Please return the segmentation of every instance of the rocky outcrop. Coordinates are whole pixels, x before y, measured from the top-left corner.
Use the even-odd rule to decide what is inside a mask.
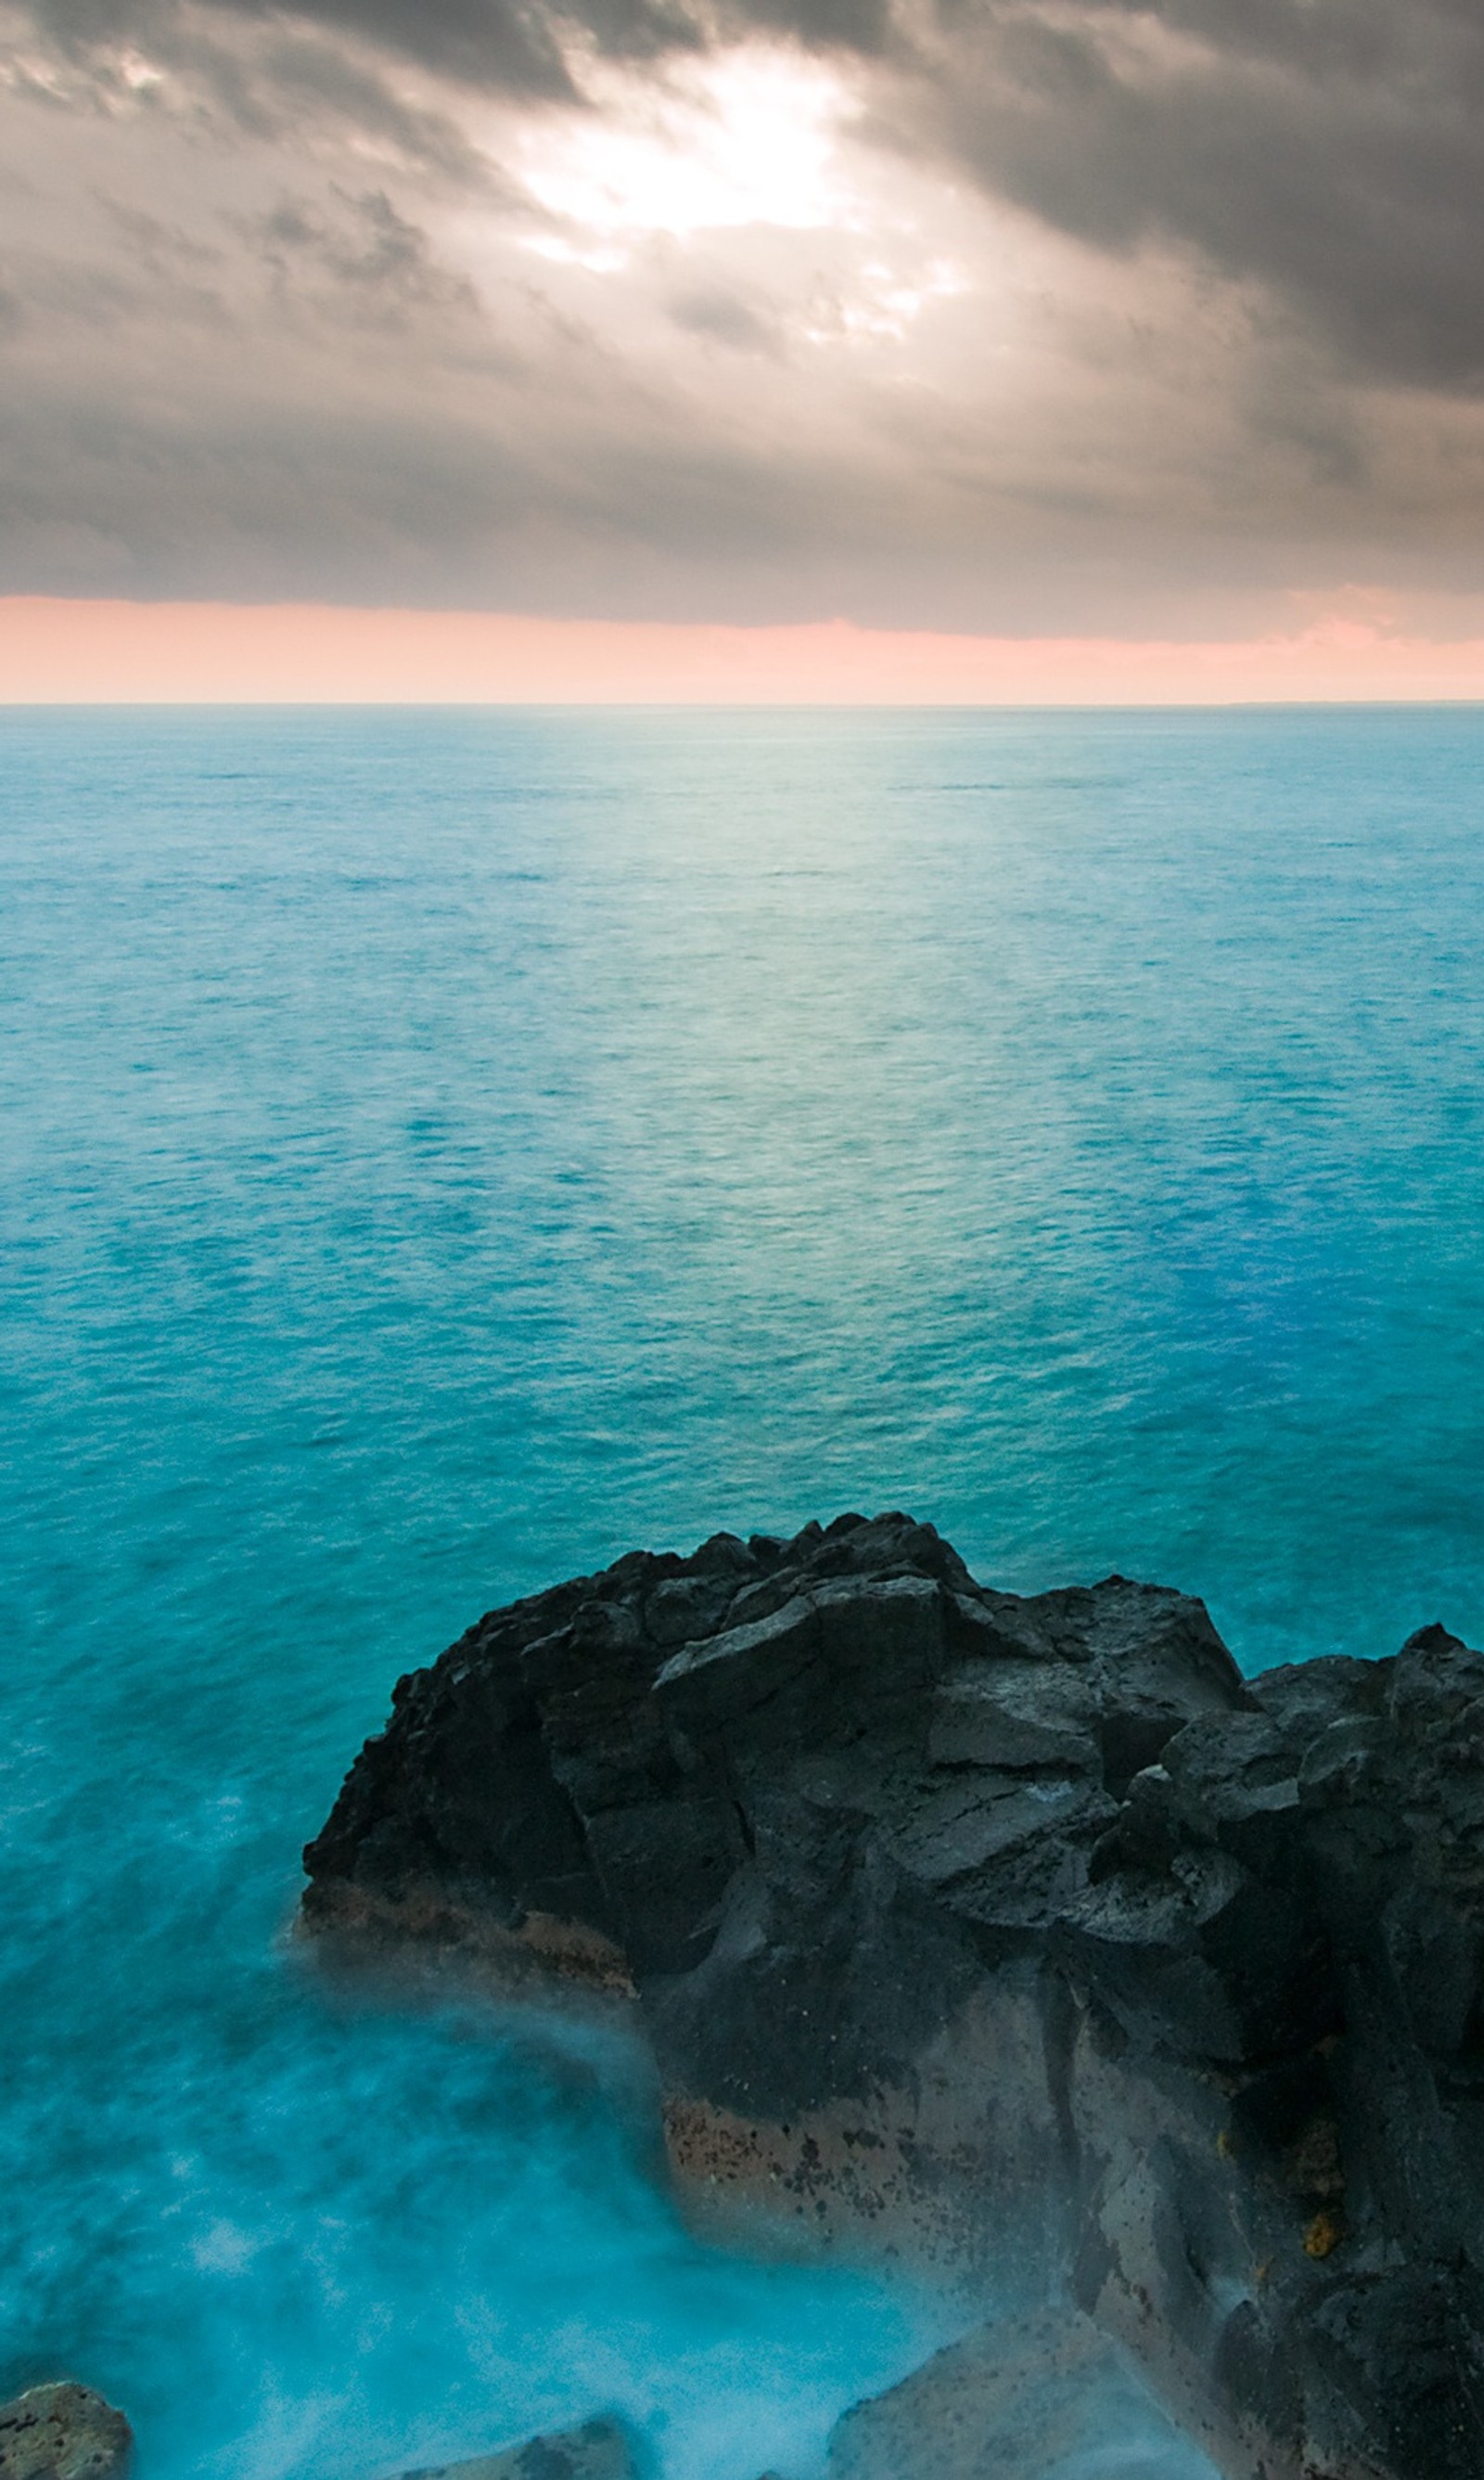
[[[121,2480],[132,2457],[133,2440],[128,2420],[95,2392],[74,2382],[61,2382],[34,2388],[0,2407],[0,2480]]]
[[[703,2189],[982,2270],[1041,2245],[1045,2275],[1134,2351],[1169,2407],[1235,2480],[1476,2480],[1484,2461],[1484,1659],[1432,1627],[1382,1663],[1320,1659],[1244,1683],[1198,1601],[1120,1579],[1023,1599],[980,1587],[932,1529],[897,1515],[809,1527],[792,1542],[717,1537],[689,1560],[641,1554],[486,1617],[430,1669],[397,1683],[390,1727],[366,1745],[306,1862],[308,1924],[472,1946],[514,1964],[534,1958],[635,1995],[660,2067],[676,2160]]]

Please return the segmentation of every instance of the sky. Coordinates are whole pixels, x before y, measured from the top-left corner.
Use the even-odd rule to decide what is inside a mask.
[[[661,674],[681,639],[717,655],[727,630],[763,631],[784,674],[805,648],[876,680],[887,639],[1005,645],[1266,646],[1269,664],[1394,673],[1484,687],[1484,10],[1468,0],[585,0],[559,12],[540,0],[0,0],[0,652],[46,647],[48,607],[171,607],[181,647],[200,607],[523,615],[596,661],[592,630],[635,623]]]

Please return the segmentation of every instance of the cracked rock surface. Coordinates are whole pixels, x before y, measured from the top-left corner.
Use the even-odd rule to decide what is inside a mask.
[[[816,2227],[987,2268],[1011,2243],[1043,2247],[1046,2279],[1130,2348],[1179,2420],[1236,2480],[1478,2480],[1484,2438],[1484,1658],[1430,1626],[1386,1662],[1319,1659],[1243,1681],[1198,1600],[1121,1579],[1023,1598],[980,1586],[932,1528],[896,1514],[808,1527],[792,1541],[718,1536],[690,1558],[642,1553],[486,1616],[430,1668],[397,1683],[389,1727],[366,1745],[307,1861],[307,1924],[462,1946],[576,1973],[634,1994],[661,2072],[676,2159],[704,2188],[762,2197]]]

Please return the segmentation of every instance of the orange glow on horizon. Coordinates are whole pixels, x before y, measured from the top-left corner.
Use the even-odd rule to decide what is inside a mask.
[[[1260,639],[1192,642],[1068,637],[1016,638],[861,628],[844,621],[759,627],[542,618],[482,612],[0,597],[0,704],[266,704],[1131,705],[1484,700],[1484,638],[1433,640],[1338,616]]]

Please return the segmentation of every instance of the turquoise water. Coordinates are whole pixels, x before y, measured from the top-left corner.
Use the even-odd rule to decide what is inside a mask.
[[[612,2405],[641,2421],[666,2480],[803,2471],[841,2405],[911,2364],[933,2312],[864,2278],[734,2261],[685,2237],[651,2175],[647,2126],[616,2061],[576,2031],[336,1999],[282,1950],[298,1854],[398,1671],[432,1655],[480,1609],[631,1547],[900,1504],[939,1524],[981,1574],[1021,1588],[1122,1569],[1199,1590],[1247,1666],[1335,1648],[1380,1655],[1425,1618],[1484,1635],[1484,714],[1446,711],[1139,715],[0,714],[5,1526],[0,1990],[0,2384],[75,2366],[137,2415],[150,2479],[356,2473],[480,2446]]]

